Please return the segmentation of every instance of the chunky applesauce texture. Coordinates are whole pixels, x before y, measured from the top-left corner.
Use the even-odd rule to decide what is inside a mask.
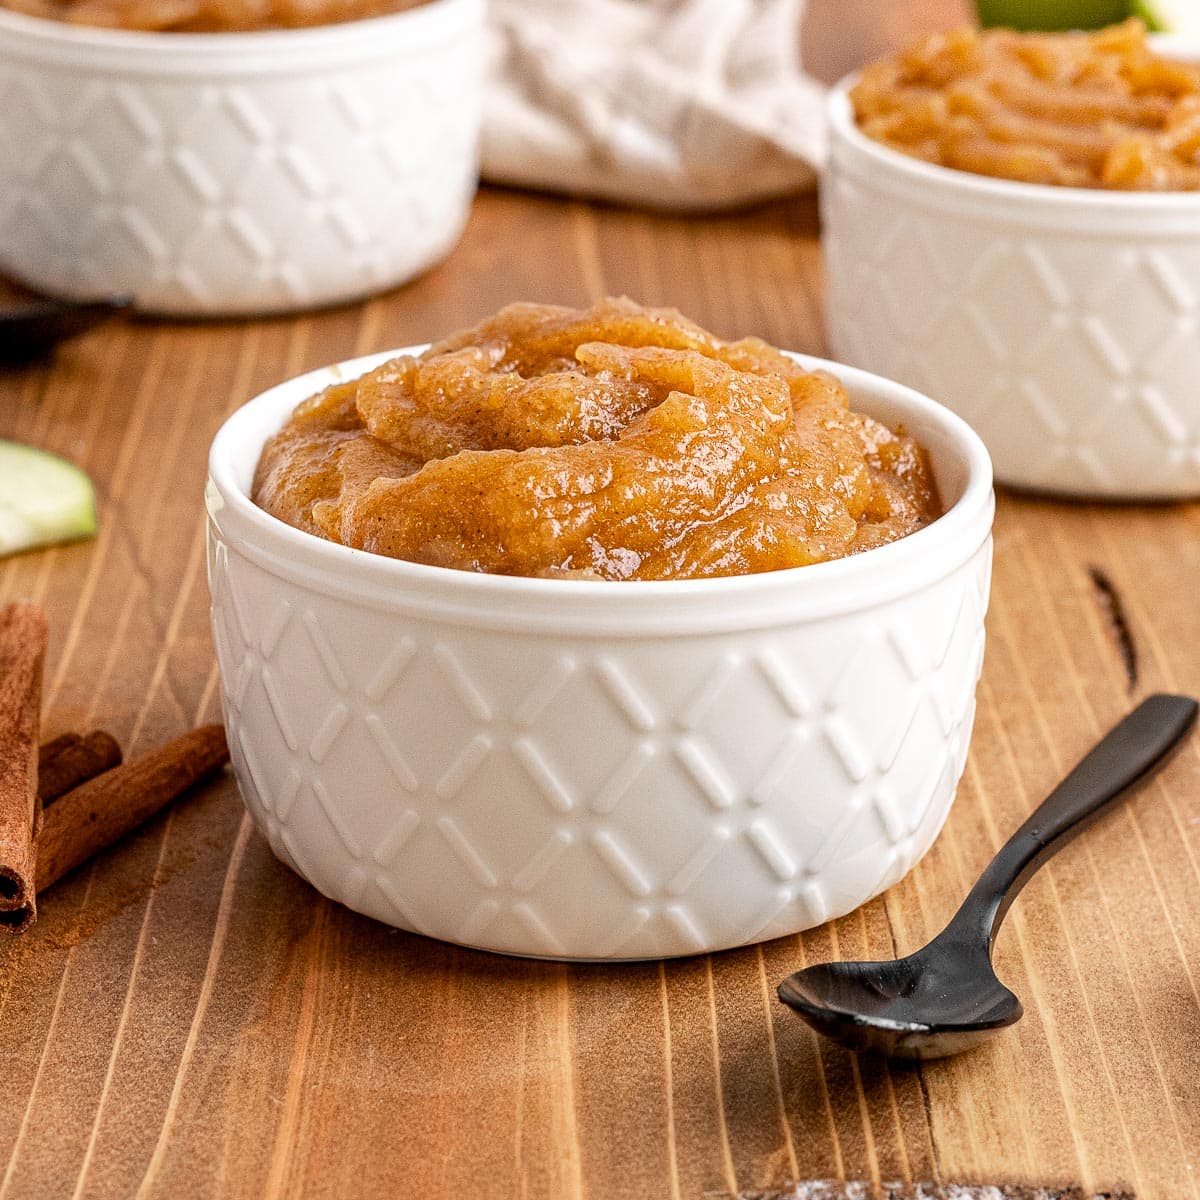
[[[1136,19],[1098,31],[1049,34],[967,29],[925,37],[898,57],[866,67],[850,95],[857,122],[865,134],[910,156],[963,171],[1019,181],[1073,187],[1155,191],[1200,190],[1200,67],[1161,56],[1147,40],[1145,27]]]
[[[151,32],[180,33],[256,32],[341,23],[379,16],[419,6],[429,0],[0,0],[0,6],[29,15],[73,24]]]
[[[396,357],[353,382],[339,383],[302,403],[262,451],[253,486],[254,502],[291,526],[344,545],[423,564],[506,575],[614,580],[663,580],[738,575],[802,566],[855,554],[909,535],[940,515],[939,499],[925,453],[913,439],[851,409],[844,386],[826,372],[811,372],[756,337],[725,343],[671,309],[647,309],[627,299],[607,299],[585,311],[523,303],[510,305],[472,329],[452,335],[417,356]]]

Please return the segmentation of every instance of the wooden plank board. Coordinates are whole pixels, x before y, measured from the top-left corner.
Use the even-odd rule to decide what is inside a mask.
[[[1196,1196],[1200,1147],[1200,757],[1194,744],[1136,799],[1067,852],[1030,885],[999,942],[998,967],[1030,1009],[1019,1027],[967,1058],[915,1068],[861,1061],[817,1040],[773,999],[774,984],[795,967],[830,955],[883,956],[912,948],[937,929],[1000,841],[1103,729],[1150,689],[1200,690],[1200,508],[1061,505],[1004,494],[996,521],[996,570],[978,722],[966,777],[946,831],[918,870],[883,898],[819,931],[709,958],[609,968],[526,963],[458,950],[387,929],[327,903],[276,861],[245,818],[231,780],[212,787],[44,898],[41,922],[26,940],[0,942],[0,1198],[79,1195],[685,1197],[750,1195],[801,1180],[1042,1184],[1170,1198]],[[98,541],[10,559],[0,566],[0,601],[28,595],[50,609],[53,635],[46,690],[48,733],[102,722],[134,752],[219,713],[204,582],[199,494],[208,439],[226,412],[278,378],[352,354],[423,340],[520,296],[578,304],[606,291],[674,304],[726,336],[753,331],[804,351],[822,351],[816,212],[804,198],[741,216],[692,223],[494,191],[483,196],[459,254],[421,283],[354,309],[256,324],[116,324],[65,347],[53,364],[0,375],[0,433],[71,455],[94,473],[102,496]],[[1098,568],[1119,598],[1137,651],[1139,678],[1131,685]]]

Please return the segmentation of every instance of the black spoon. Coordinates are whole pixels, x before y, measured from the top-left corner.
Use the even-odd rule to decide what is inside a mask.
[[[1020,1000],[997,979],[991,964],[992,943],[1011,904],[1029,878],[1110,803],[1162,761],[1192,726],[1199,710],[1195,699],[1162,694],[1149,697],[1106,735],[1028,819],[996,855],[944,931],[923,949],[896,961],[830,963],[809,967],[785,978],[778,995],[818,1032],[852,1049],[876,1051],[893,1057],[923,1059],[943,1057],[968,1049],[1021,1018]]]
[[[41,298],[0,306],[0,363],[14,363],[30,361],[45,354],[59,342],[78,335],[131,306],[133,297],[114,296],[88,302]]]

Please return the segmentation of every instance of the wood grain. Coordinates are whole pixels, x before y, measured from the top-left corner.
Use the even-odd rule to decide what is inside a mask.
[[[780,977],[825,955],[884,956],[909,950],[937,930],[998,844],[1108,725],[1156,688],[1200,693],[1200,507],[1066,505],[1002,494],[987,658],[968,770],[944,835],[909,878],[862,911],[810,933],[723,955],[659,964],[583,968],[502,959],[400,934],[328,903],[275,860],[245,817],[231,779],[211,786],[45,896],[35,932],[0,947],[0,1197],[526,1197],[546,1200],[782,1196],[955,1195],[912,1190],[917,1183],[1029,1185],[1177,1200],[1200,1195],[1200,749],[1193,741],[1161,776],[1048,867],[1027,889],[999,940],[998,971],[1028,1005],[1025,1020],[986,1048],[947,1063],[889,1067],[820,1043],[773,998]],[[90,470],[101,492],[98,540],[0,562],[0,602],[27,597],[47,606],[53,631],[45,681],[45,736],[103,723],[133,756],[193,725],[220,719],[204,571],[200,497],[207,443],[228,411],[282,377],[358,353],[425,340],[519,297],[578,304],[607,291],[674,305],[725,336],[754,332],[784,346],[822,352],[821,275],[815,204],[807,197],[738,216],[690,222],[494,191],[481,195],[465,240],[448,263],[414,285],[358,306],[284,321],[114,324],[65,346],[51,363],[0,374],[0,433],[68,455]],[[1111,617],[1117,597],[1140,665],[1134,685]],[[795,1183],[858,1180],[852,1190]]]

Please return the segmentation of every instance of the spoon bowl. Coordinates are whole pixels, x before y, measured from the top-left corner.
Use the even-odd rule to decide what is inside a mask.
[[[0,363],[18,363],[31,361],[46,354],[61,341],[77,336],[132,306],[133,298],[128,296],[112,296],[88,302],[43,298],[10,304],[0,308]]]
[[[947,927],[927,947],[896,961],[843,962],[814,965],[788,976],[779,987],[779,998],[821,1034],[855,1051],[875,1051],[894,1058],[926,1059],[944,1057],[969,1049],[1021,1018],[1022,1002],[996,977],[991,962],[992,947],[1007,910],[1031,875],[1130,787],[1161,763],[1194,724],[1199,706],[1191,697],[1157,695],[1151,696],[1107,734],[1025,822],[991,862]]]
[[[780,997],[819,1032],[854,1050],[878,1052],[894,1058],[922,1059],[947,1056],[966,1050],[1020,1019],[1023,1009],[1020,1000],[998,980],[985,953],[981,960],[934,955],[927,948],[900,960],[818,964],[787,977],[780,987]]]

